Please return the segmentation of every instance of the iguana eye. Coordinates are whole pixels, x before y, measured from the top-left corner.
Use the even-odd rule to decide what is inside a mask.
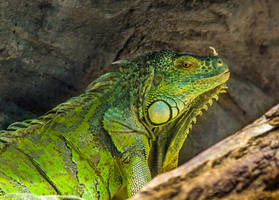
[[[184,61],[185,62],[181,62],[180,65],[184,68],[188,68],[192,67],[192,64],[190,63],[188,63]]]
[[[148,109],[148,117],[151,123],[155,125],[159,125],[163,124],[167,122],[171,119],[171,109],[169,105],[165,101],[159,100],[160,101],[156,101],[149,106]]]
[[[200,64],[200,61],[192,56],[188,55],[184,56],[181,56],[176,59],[175,59],[174,63],[176,67],[177,66],[181,68],[186,68],[186,69],[194,67]]]

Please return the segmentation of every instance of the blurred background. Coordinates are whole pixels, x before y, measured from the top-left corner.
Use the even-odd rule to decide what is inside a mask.
[[[228,93],[221,95],[218,102],[213,104],[197,121],[184,145],[180,154],[180,163],[184,162],[198,153],[238,130],[258,117],[275,104],[279,99],[279,0],[273,0],[145,0],[6,0],[1,0],[0,6],[0,129],[5,129],[10,123],[38,116],[71,97],[81,94],[88,84],[102,74],[110,70],[110,63],[116,60],[131,58],[143,53],[164,49],[171,49],[177,51],[186,51],[199,55],[206,55],[210,54],[209,46],[213,46],[229,66],[231,71]]]

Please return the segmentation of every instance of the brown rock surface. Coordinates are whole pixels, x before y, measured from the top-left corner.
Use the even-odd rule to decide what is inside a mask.
[[[200,55],[209,53],[208,46],[214,46],[230,67],[232,74],[229,84],[229,93],[222,96],[220,101],[211,108],[199,119],[184,146],[181,155],[181,162],[185,161],[202,150],[215,143],[254,119],[274,104],[279,97],[279,0],[249,0],[245,1],[235,0],[197,0],[187,1],[177,0],[169,1],[165,0],[141,1],[85,0],[81,1],[73,0],[40,0],[36,1],[2,0],[0,5],[0,128],[14,121],[33,116],[31,113],[38,115],[70,97],[81,93],[86,86],[99,75],[109,70],[108,65],[114,60],[133,57],[144,52],[167,48],[179,51],[187,51]]]

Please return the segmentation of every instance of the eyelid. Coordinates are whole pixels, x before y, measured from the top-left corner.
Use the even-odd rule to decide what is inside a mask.
[[[200,61],[199,61],[195,58],[189,55],[185,56],[182,56],[176,59],[175,61],[175,65],[185,69],[191,68],[196,65],[199,64]],[[190,66],[188,68],[188,66],[186,67],[185,68],[184,63],[186,63]]]
[[[193,65],[193,63],[184,61],[185,60],[183,60],[179,62],[179,66],[183,68],[191,68]]]

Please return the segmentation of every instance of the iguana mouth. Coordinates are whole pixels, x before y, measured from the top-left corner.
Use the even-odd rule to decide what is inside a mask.
[[[226,93],[227,85],[226,87],[226,82],[229,78],[230,74],[229,69],[224,72],[216,76],[205,79],[206,82],[213,82],[214,80],[220,82],[217,86],[212,89],[210,89],[199,95],[191,101],[190,106],[188,107],[183,108],[188,110],[184,111],[184,113],[182,110],[181,118],[185,115],[191,115],[187,117],[190,119],[189,123],[190,127],[192,126],[192,122],[196,123],[196,117],[202,114],[202,110],[207,110],[208,108],[208,104],[210,107],[213,103],[213,99],[218,100],[218,95],[221,93]],[[201,80],[202,83],[205,80]]]
[[[224,83],[229,79],[230,75],[230,71],[228,70],[225,71],[215,76],[208,77],[197,80],[197,82],[203,83],[208,82],[210,83],[215,82],[219,82],[218,86],[219,85],[220,85]]]

